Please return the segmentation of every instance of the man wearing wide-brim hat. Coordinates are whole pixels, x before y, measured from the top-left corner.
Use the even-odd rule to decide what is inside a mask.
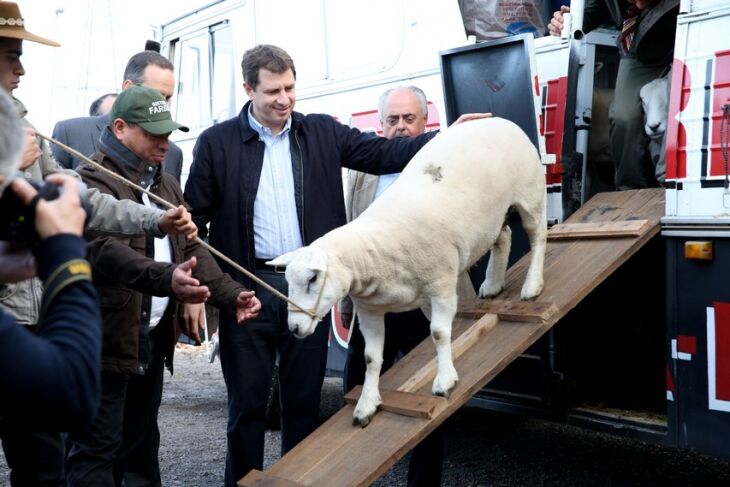
[[[16,3],[0,1],[0,53],[2,57],[0,61],[0,87],[11,95],[14,90],[19,87],[21,77],[25,74],[25,70],[20,60],[23,52],[22,43],[26,40],[56,47],[60,46],[59,43],[32,33],[26,29],[25,22]],[[28,177],[39,179],[45,174],[58,170],[59,166],[54,161],[47,146],[39,139],[37,144],[27,143],[21,162],[21,169],[25,171]],[[26,130],[27,139],[32,140],[33,127],[24,119],[28,111],[19,100],[13,98]]]
[[[102,305],[102,404],[97,417],[88,429],[68,433],[69,452],[66,464],[68,484],[82,486],[121,485],[122,480],[128,485],[160,485],[158,454],[160,436],[157,423],[165,364],[171,370],[177,327],[182,316],[176,288],[169,275],[180,272],[191,273],[205,290],[198,303],[210,297],[212,304],[236,314],[239,323],[254,317],[260,307],[258,299],[241,285],[222,272],[208,251],[195,242],[180,236],[171,236],[163,239],[99,237],[89,242],[89,259]],[[99,152],[91,157],[107,168],[176,205],[183,203],[182,190],[174,177],[162,171],[161,164],[169,147],[168,137],[173,130],[189,130],[172,119],[164,96],[158,90],[135,84],[119,94],[110,113],[110,125],[103,130],[99,140]],[[84,163],[78,170],[86,184],[118,198],[152,205],[148,195],[142,194],[119,181],[109,174]]]

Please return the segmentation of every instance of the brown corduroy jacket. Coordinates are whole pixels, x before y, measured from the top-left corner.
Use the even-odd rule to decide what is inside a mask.
[[[152,259],[154,247],[153,237],[145,236],[133,238],[97,237],[89,242],[89,259],[92,264],[94,282],[100,297],[103,325],[102,356],[102,369],[115,372],[144,373],[149,353],[148,334],[152,296],[171,296],[171,302],[158,326],[166,339],[156,345],[164,347],[167,367],[171,369],[178,320],[181,316],[181,305],[172,297],[171,277],[176,265],[196,255],[197,263],[192,275],[211,289],[211,303],[235,313],[236,296],[246,288],[222,272],[208,251],[197,243],[186,240],[185,235],[170,236],[173,264],[156,262]],[[117,161],[99,152],[92,158],[107,168],[144,187],[149,183],[149,174],[155,173],[150,190],[175,205],[184,204],[181,187],[173,177],[156,169],[152,163],[139,162],[136,167]],[[88,186],[94,187],[119,199],[130,199],[142,204],[141,194],[89,165],[84,165],[77,170]]]

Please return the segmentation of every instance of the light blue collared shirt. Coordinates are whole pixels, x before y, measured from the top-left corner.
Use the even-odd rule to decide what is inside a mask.
[[[265,145],[263,164],[254,206],[253,226],[254,230],[255,257],[259,259],[271,259],[299,248],[303,246],[295,200],[295,190],[290,147],[289,135],[291,127],[291,118],[287,121],[283,130],[278,135],[273,135],[270,129],[263,126],[255,120],[249,107],[248,118],[250,126],[259,134],[259,138]]]

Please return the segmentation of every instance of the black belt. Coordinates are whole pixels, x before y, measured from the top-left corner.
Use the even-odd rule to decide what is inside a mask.
[[[287,268],[284,266],[275,266],[267,265],[266,262],[274,259],[255,259],[255,269],[279,273],[284,273]]]

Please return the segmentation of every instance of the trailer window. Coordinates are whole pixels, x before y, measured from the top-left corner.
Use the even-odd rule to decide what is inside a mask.
[[[212,124],[234,117],[237,113],[235,90],[236,73],[234,72],[235,62],[234,48],[230,24],[224,24],[211,29],[212,53],[213,64],[211,85],[212,87],[211,104]]]
[[[210,63],[208,33],[206,32],[180,41],[180,54],[178,72],[179,77],[176,104],[177,108],[175,114],[179,122],[189,127],[193,130],[203,128],[211,125],[210,86]]]
[[[230,24],[226,22],[208,27],[173,44],[178,80],[177,95],[174,102],[176,106],[175,115],[179,121],[194,130],[206,128],[219,121],[233,117],[236,113],[234,48]]]

